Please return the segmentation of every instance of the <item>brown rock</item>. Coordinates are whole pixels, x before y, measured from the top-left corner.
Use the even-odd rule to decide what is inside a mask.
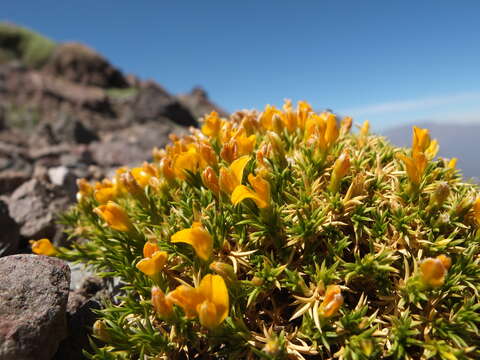
[[[60,260],[43,256],[29,255],[12,255],[0,259],[0,273],[2,277],[0,284],[0,360],[50,360],[55,353],[61,340],[65,338],[67,330],[65,313],[68,296],[70,277],[70,272],[68,266]]]

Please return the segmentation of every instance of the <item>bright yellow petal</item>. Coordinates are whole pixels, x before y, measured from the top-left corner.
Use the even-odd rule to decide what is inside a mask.
[[[95,213],[103,218],[111,228],[119,231],[126,232],[130,230],[132,226],[128,215],[122,207],[115,203],[110,200],[106,205],[102,205],[92,210],[95,212]]]
[[[425,151],[425,154],[428,160],[430,160],[434,158],[437,154],[439,150],[439,145],[436,139],[435,139],[431,141],[430,144]]]
[[[196,316],[197,312],[197,306],[202,303],[205,299],[201,293],[196,289],[192,287],[184,285],[181,285],[171,292],[167,294],[167,300],[181,307],[184,311],[187,317],[192,318]]]
[[[257,205],[260,208],[264,208],[268,207],[268,203],[263,199],[254,191],[243,185],[240,185],[236,187],[231,196],[231,200],[232,204],[236,205],[246,199],[250,199],[254,201]]]
[[[430,140],[429,131],[428,129],[422,129],[415,126],[413,126],[412,148],[413,153],[414,152],[423,152],[427,149],[430,144]]]
[[[31,245],[32,252],[39,255],[52,256],[56,256],[57,252],[55,248],[49,239],[44,238],[36,241],[30,241]]]
[[[405,165],[408,177],[413,184],[418,185],[420,182],[421,176],[418,171],[414,161],[413,159],[403,154],[396,154],[397,158],[403,161]]]
[[[116,190],[113,186],[111,187],[104,187],[94,191],[94,196],[98,203],[102,204],[106,204],[109,200],[110,201],[114,200],[117,194],[116,195]]]
[[[255,192],[264,202],[268,204],[270,201],[270,186],[269,182],[264,179],[261,175],[254,176],[253,174],[249,174],[248,179]]]
[[[219,275],[207,274],[200,283],[198,290],[203,297],[214,304],[215,304],[217,316],[220,324],[228,315],[229,309],[229,299],[228,290],[225,283],[224,279]]]
[[[325,139],[328,146],[332,146],[335,142],[337,139],[339,135],[339,131],[337,125],[337,121],[335,115],[331,113],[330,112],[327,116],[326,128],[325,135]]]
[[[202,259],[206,261],[210,258],[213,248],[213,240],[209,233],[201,227],[197,226],[191,228],[182,230],[176,233],[170,238],[173,243],[178,243],[178,242],[190,244],[194,249],[197,255]]]
[[[136,266],[138,269],[148,276],[153,276],[161,272],[168,258],[168,254],[164,251],[158,251],[153,254],[151,258],[145,258],[139,261]]]
[[[230,167],[229,167],[232,172],[234,175],[237,182],[236,186],[237,185],[240,185],[243,177],[243,173],[246,166],[250,159],[250,155],[245,155],[240,157],[231,163]]]
[[[215,304],[207,300],[206,300],[197,306],[197,311],[199,318],[200,324],[205,327],[211,330],[217,327],[224,320],[220,320]]]

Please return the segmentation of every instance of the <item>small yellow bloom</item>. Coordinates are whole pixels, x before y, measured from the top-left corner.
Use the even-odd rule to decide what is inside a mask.
[[[216,153],[215,152],[211,145],[207,143],[200,143],[198,146],[201,162],[201,167],[204,168],[208,166],[216,167],[218,162]]]
[[[243,173],[246,166],[250,159],[249,155],[245,155],[232,162],[228,168],[223,167],[220,169],[219,184],[221,190],[230,195],[238,185],[240,185],[243,177]]]
[[[143,254],[144,258],[147,258],[152,257],[153,254],[159,250],[157,243],[154,241],[147,241],[144,245],[143,250]]]
[[[422,129],[415,126],[413,126],[412,145],[412,151],[415,152],[425,152],[425,151],[429,146],[431,141],[428,129]]]
[[[224,279],[218,275],[207,274],[201,281],[199,286],[196,288],[184,285],[180,285],[173,291],[167,295],[167,298],[185,311],[186,316],[191,318],[198,316],[201,324],[209,329],[213,329],[219,326],[225,319],[228,315],[229,311],[229,298],[228,291]]]
[[[77,182],[78,191],[76,195],[76,198],[78,202],[79,202],[88,197],[92,195],[93,191],[94,190],[92,186],[86,179],[82,178],[83,179],[78,179]]]
[[[403,154],[396,154],[397,158],[403,161],[405,165],[408,177],[411,183],[417,186],[420,184],[423,175],[427,165],[427,159],[423,152],[419,152],[414,154],[413,153],[413,157],[408,157]]]
[[[126,232],[132,230],[132,224],[125,210],[119,205],[113,201],[109,201],[106,205],[102,205],[92,210],[97,214],[104,219],[111,228],[119,231]]]
[[[346,176],[350,168],[350,158],[348,153],[344,152],[337,159],[334,164],[331,177],[329,186],[329,190],[334,193],[338,192],[340,185],[341,180]]]
[[[161,289],[157,287],[153,287],[151,291],[151,297],[152,305],[154,309],[156,314],[161,318],[167,318],[171,316],[173,312],[173,304],[169,298],[167,298]]]
[[[335,143],[339,136],[339,131],[337,125],[337,121],[335,115],[331,113],[328,113],[326,122],[325,139],[326,142],[328,147],[332,146]]]
[[[450,160],[447,165],[447,168],[451,169],[455,169],[458,159],[457,158],[454,158],[450,159]]]
[[[425,285],[434,288],[440,287],[444,284],[445,278],[449,269],[451,265],[451,259],[443,254],[433,258],[428,258],[423,261],[420,266],[421,278]]]
[[[57,254],[57,251],[49,239],[43,238],[37,241],[31,240],[30,241],[32,252],[39,255],[54,256]]]
[[[286,99],[284,104],[283,107],[284,112],[280,114],[280,117],[284,125],[290,133],[296,130],[297,126],[297,118],[296,114],[293,110],[293,108],[292,103],[290,99]]]
[[[238,154],[237,148],[237,144],[235,141],[231,140],[229,141],[224,143],[220,152],[220,155],[222,159],[229,163],[232,163],[238,157],[237,152]]]
[[[202,173],[202,178],[203,184],[215,194],[218,194],[220,190],[219,184],[219,180],[215,172],[211,167],[207,167]]]
[[[222,124],[222,121],[216,111],[212,111],[210,114],[205,117],[203,125],[201,129],[202,133],[209,137],[217,138],[220,132]]]
[[[173,167],[175,174],[179,179],[184,180],[186,177],[186,171],[194,173],[198,170],[200,163],[200,156],[195,146],[190,146],[188,150],[177,155],[175,158]]]
[[[149,168],[148,164],[144,164],[144,166],[142,167],[138,167],[131,169],[131,173],[134,178],[138,184],[140,186],[144,188],[145,187],[150,184],[149,183],[150,179],[156,174],[152,173],[155,170]]]
[[[171,242],[176,243],[186,243],[192,245],[197,255],[202,259],[206,261],[210,258],[213,248],[213,240],[211,236],[203,227],[200,222],[194,222],[191,228],[182,230],[174,234],[171,238]]]
[[[369,132],[370,128],[370,124],[368,120],[366,120],[362,125],[362,126],[359,133],[358,140],[359,146],[361,147],[365,146],[366,142]]]
[[[107,202],[112,201],[117,197],[118,193],[118,187],[109,180],[105,179],[102,183],[97,183],[95,187],[96,190],[94,192],[94,197],[98,203],[102,204],[106,204]]]
[[[167,261],[168,256],[167,252],[163,251],[155,251],[151,257],[144,258],[137,263],[136,267],[146,275],[152,277],[160,273]]]
[[[234,139],[234,141],[236,145],[236,154],[237,158],[239,156],[248,155],[252,153],[254,149],[256,141],[256,135],[251,135],[247,137],[244,132],[245,131],[241,131]]]
[[[328,318],[334,316],[342,305],[344,301],[341,291],[340,287],[337,285],[329,285],[326,290],[325,296],[323,302],[320,304],[319,311],[322,317]]]
[[[234,205],[236,205],[246,199],[250,199],[254,201],[259,208],[267,208],[270,203],[270,185],[261,175],[253,176],[253,174],[249,174],[248,179],[250,183],[254,190],[251,189],[243,185],[238,185],[233,192],[231,196],[231,200]]]
[[[478,197],[474,202],[472,207],[473,215],[478,225],[480,225],[480,197]]]
[[[265,108],[264,112],[260,115],[260,120],[259,118],[260,123],[264,130],[273,130],[273,117],[276,115],[280,115],[281,111],[276,108],[275,106],[267,105]]]

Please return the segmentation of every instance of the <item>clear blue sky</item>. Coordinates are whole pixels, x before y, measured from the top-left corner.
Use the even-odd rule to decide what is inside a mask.
[[[59,1],[48,0],[36,1],[3,1],[0,19],[12,21],[43,33],[57,41],[79,40],[99,51],[125,72],[136,74],[143,78],[153,78],[173,93],[187,92],[195,85],[204,86],[214,101],[230,111],[242,108],[261,108],[268,103],[280,105],[284,98],[305,99],[318,108],[328,107],[340,112],[352,114],[359,122],[369,118],[377,128],[427,119],[450,121],[480,121],[480,1],[384,1],[275,1],[261,0],[231,1],[122,1],[105,0]]]

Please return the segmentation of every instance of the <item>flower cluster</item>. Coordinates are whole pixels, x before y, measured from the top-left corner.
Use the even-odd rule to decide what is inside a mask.
[[[360,359],[374,358],[411,359],[423,358],[470,359],[479,358],[478,339],[480,320],[480,248],[479,244],[480,206],[475,185],[464,183],[455,168],[455,160],[437,159],[438,143],[430,138],[428,130],[413,127],[412,149],[396,149],[384,139],[371,134],[368,121],[352,132],[352,118],[341,118],[330,112],[315,112],[308,103],[286,101],[282,109],[267,105],[263,112],[240,110],[226,120],[213,112],[204,118],[201,127],[182,137],[171,135],[171,143],[163,149],[153,149],[153,161],[136,168],[119,168],[112,178],[95,184],[79,180],[78,203],[64,218],[72,235],[85,240],[74,243],[73,249],[56,248],[44,239],[33,243],[33,252],[86,262],[104,275],[118,277],[124,284],[124,293],[107,302],[94,329],[100,342],[93,350],[92,359],[228,358],[307,359],[319,358]]]

